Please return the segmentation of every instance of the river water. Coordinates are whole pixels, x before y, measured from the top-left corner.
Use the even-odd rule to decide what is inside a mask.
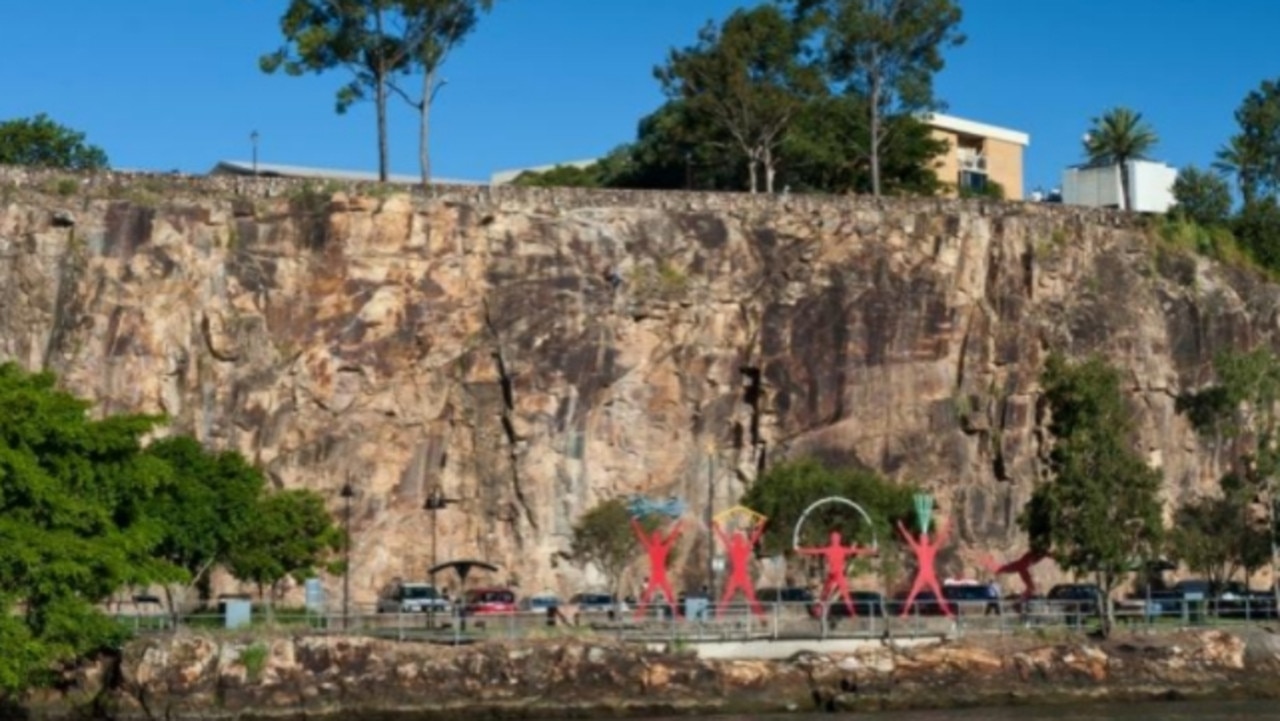
[[[877,721],[1256,721],[1280,719],[1280,701],[1229,701],[1225,702],[1171,702],[1091,705],[1087,704],[1037,707],[1017,706],[991,709],[843,714],[800,714],[753,716],[717,716],[714,721],[787,721],[828,719],[832,721],[872,720]],[[677,721],[672,718],[653,721]]]

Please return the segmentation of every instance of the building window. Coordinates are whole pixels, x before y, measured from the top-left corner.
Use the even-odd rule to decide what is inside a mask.
[[[959,188],[961,191],[982,192],[986,190],[988,181],[986,173],[967,171],[961,171],[959,175]]]

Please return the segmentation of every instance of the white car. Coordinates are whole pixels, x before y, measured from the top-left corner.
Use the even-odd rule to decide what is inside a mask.
[[[378,600],[378,613],[425,613],[431,611],[438,613],[448,613],[452,610],[449,601],[443,597],[435,586],[425,583],[401,583],[394,587],[389,595]]]

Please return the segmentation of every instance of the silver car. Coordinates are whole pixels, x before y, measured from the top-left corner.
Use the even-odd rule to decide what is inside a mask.
[[[378,600],[378,613],[423,613],[431,611],[448,614],[452,609],[448,600],[443,597],[435,586],[425,583],[402,583],[395,586],[388,595]]]

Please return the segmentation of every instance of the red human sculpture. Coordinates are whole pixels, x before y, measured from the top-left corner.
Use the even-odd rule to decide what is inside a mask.
[[[938,548],[945,544],[949,535],[949,529],[945,523],[940,526],[938,534],[931,543],[927,532],[922,533],[918,538],[914,538],[900,520],[897,525],[899,532],[912,550],[917,560],[917,570],[915,579],[905,602],[901,616],[906,617],[913,606],[918,593],[926,587],[933,592],[944,614],[949,617],[953,617],[936,577],[935,563]]]
[[[1025,586],[1020,599],[1025,602],[1035,595],[1035,584],[1030,572],[1030,568],[1048,556],[1046,552],[1030,550],[1016,560],[1003,565],[997,565],[991,557],[986,559],[987,570],[993,575],[1000,575],[1015,573],[1019,576]]]
[[[725,607],[736,591],[741,590],[755,615],[763,615],[764,611],[756,597],[753,584],[749,574],[749,562],[754,547],[763,533],[765,522],[759,521],[749,537],[741,530],[735,530],[731,536],[725,534],[717,522],[712,524],[714,532],[726,549],[730,570],[730,576],[717,608],[717,617],[721,616]]]
[[[633,517],[631,523],[634,532],[648,554],[650,571],[647,583],[642,593],[636,612],[637,619],[642,617],[655,591],[661,590],[664,594],[667,604],[671,606],[678,617],[679,613],[674,592],[667,576],[667,562],[670,551],[673,547],[681,531],[681,522],[677,521],[671,525],[670,530],[664,535],[661,529],[655,529],[651,534],[646,531],[637,519]]]
[[[847,546],[843,545],[841,534],[837,531],[832,531],[828,545],[820,547],[796,548],[797,552],[802,555],[820,556],[824,558],[826,573],[819,601],[825,605],[830,599],[833,591],[837,588],[851,618],[855,613],[845,573],[848,558],[853,557],[876,555],[877,551],[874,547],[862,547],[855,542]]]

